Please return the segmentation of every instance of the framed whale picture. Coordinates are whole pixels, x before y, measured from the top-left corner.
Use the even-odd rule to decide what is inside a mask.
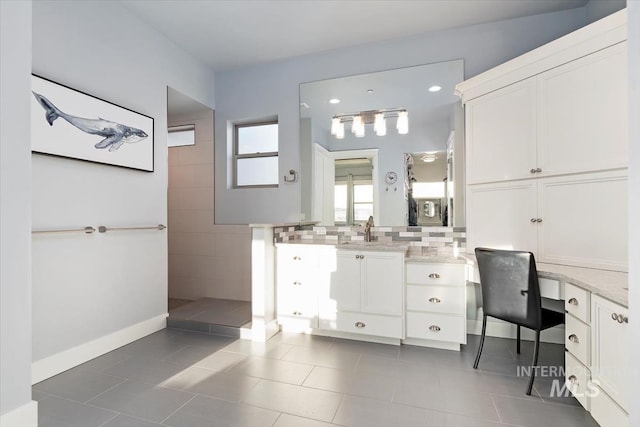
[[[32,75],[31,112],[31,152],[75,159],[151,172],[154,170],[154,122],[153,118],[54,82],[36,75]]]

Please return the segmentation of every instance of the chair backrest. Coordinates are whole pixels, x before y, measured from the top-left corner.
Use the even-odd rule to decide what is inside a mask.
[[[534,256],[531,252],[506,250],[499,250],[484,248],[476,248],[475,250],[480,277],[484,311],[487,315],[524,326],[533,329],[539,329],[541,325],[541,299],[538,278]]]

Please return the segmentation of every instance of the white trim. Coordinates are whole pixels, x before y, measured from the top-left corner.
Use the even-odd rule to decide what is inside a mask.
[[[455,92],[462,100],[463,104],[476,97],[525,79],[581,57],[621,42],[627,39],[627,17],[626,8],[604,18],[502,64],[456,85]]]
[[[88,361],[99,356],[160,330],[166,328],[166,321],[167,313],[152,318],[85,343],[34,362],[32,364],[32,385],[37,383]]]
[[[516,339],[516,325],[491,318],[487,323],[486,336]],[[539,341],[564,345],[565,341],[565,330],[563,326],[556,326],[543,331]],[[467,334],[477,335],[481,335],[482,325],[482,320],[467,320]],[[521,331],[521,340],[533,341],[535,338],[535,332],[522,326]]]
[[[262,322],[252,322],[251,335],[251,340],[259,342],[265,342],[273,336],[279,332],[279,325],[275,319],[266,323]],[[241,339],[247,339],[248,335],[241,334]]]
[[[31,401],[11,411],[0,416],[0,427],[37,427],[38,423],[38,403],[35,401]]]

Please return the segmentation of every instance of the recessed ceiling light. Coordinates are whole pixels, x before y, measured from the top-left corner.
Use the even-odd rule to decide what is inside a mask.
[[[437,92],[441,90],[442,89],[441,87],[437,85],[434,85],[428,88],[429,92]]]
[[[334,98],[333,98],[328,101],[332,104],[336,104],[340,103],[340,99]]]

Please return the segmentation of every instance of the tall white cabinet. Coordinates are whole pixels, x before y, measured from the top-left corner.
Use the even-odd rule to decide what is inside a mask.
[[[456,89],[465,103],[467,172],[467,248],[470,252],[480,246],[533,251],[540,262],[623,271],[627,271],[627,165],[628,161],[626,12],[622,11],[459,84]]]

